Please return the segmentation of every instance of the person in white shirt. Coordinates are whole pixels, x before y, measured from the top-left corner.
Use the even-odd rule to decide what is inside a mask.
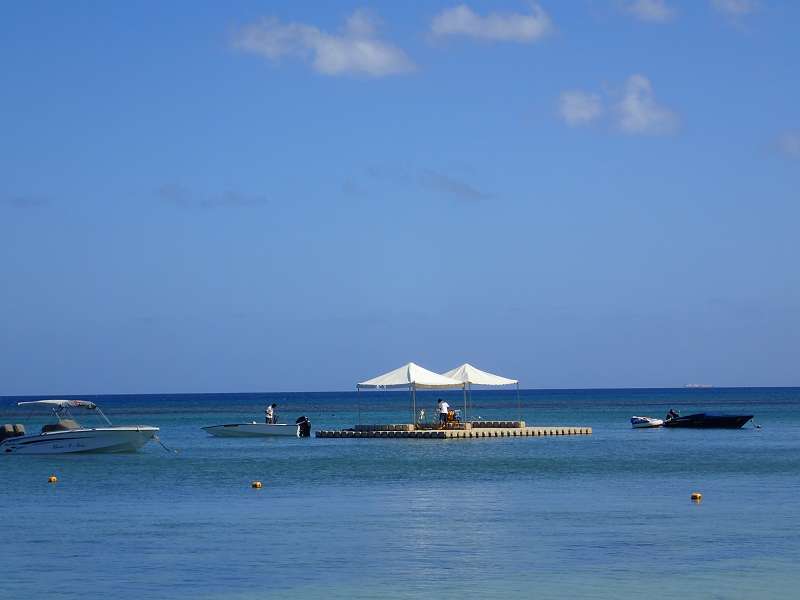
[[[448,418],[448,413],[450,408],[448,403],[440,398],[438,401],[438,408],[440,420],[440,424],[442,427],[446,426]]]
[[[268,424],[273,424],[276,422],[277,418],[276,412],[277,404],[273,403],[273,404],[267,406],[265,410],[265,422]]]

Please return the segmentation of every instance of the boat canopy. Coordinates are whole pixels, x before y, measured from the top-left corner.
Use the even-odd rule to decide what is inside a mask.
[[[44,405],[65,408],[85,408],[89,410],[95,409],[96,405],[92,402],[88,401],[78,400],[51,399],[50,400],[25,401],[16,403],[18,406],[25,405]]]
[[[443,375],[449,378],[457,380],[461,382],[476,385],[498,386],[518,384],[518,380],[507,378],[480,370],[468,363],[465,363],[460,366],[445,373]]]
[[[465,382],[432,372],[412,362],[411,362],[396,369],[357,384],[357,389],[382,389],[405,388],[432,389],[463,388]]]

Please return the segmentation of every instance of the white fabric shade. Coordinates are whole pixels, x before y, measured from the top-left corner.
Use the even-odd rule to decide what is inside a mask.
[[[386,389],[407,387],[424,388],[461,388],[465,385],[462,381],[430,371],[414,363],[411,362],[391,371],[357,384],[357,388],[382,388]]]
[[[93,402],[78,400],[66,400],[55,399],[51,400],[25,401],[16,403],[18,406],[25,405],[43,405],[75,408],[80,407],[90,409],[96,408],[96,406]]]
[[[445,373],[444,376],[465,383],[477,385],[499,386],[517,384],[518,380],[507,378],[480,370],[468,363],[465,363],[460,366]]]

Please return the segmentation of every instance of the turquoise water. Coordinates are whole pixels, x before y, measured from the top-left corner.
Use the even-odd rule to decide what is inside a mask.
[[[523,418],[530,424],[588,425],[594,428],[593,436],[464,440],[217,439],[205,435],[200,426],[261,418],[265,402],[279,402],[282,417],[309,416],[315,428],[353,425],[361,408],[362,422],[407,422],[408,396],[400,393],[254,394],[92,397],[115,422],[161,426],[161,439],[179,452],[170,454],[154,443],[131,455],[0,456],[0,505],[4,536],[0,552],[0,573],[5,597],[90,598],[377,598],[546,597],[597,598],[650,595],[687,598],[796,598],[800,579],[800,389],[758,389],[522,391]],[[741,430],[631,430],[627,421],[633,413],[661,417],[671,405],[685,413],[709,410],[755,414],[760,430],[749,425]],[[515,393],[474,392],[472,413],[487,418],[515,418],[518,412]],[[43,423],[13,406],[18,398],[0,398],[0,422]],[[431,410],[439,393],[418,394],[418,407]],[[693,490],[704,493],[700,505],[689,501]],[[260,491],[249,488],[254,478],[265,482]],[[46,483],[50,473],[59,476],[57,485]],[[462,402],[457,394],[447,394],[454,405]]]

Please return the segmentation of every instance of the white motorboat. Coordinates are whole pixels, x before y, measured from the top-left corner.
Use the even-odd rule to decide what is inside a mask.
[[[649,417],[637,416],[633,416],[630,420],[632,428],[652,428],[659,427],[663,426],[664,422],[662,419],[660,419]]]
[[[280,424],[258,423],[254,421],[250,423],[238,423],[209,426],[201,428],[210,434],[219,437],[265,437],[276,436],[299,437],[309,437],[311,428],[309,420],[304,416],[297,419],[296,424]]]
[[[0,426],[0,454],[51,454],[97,452],[131,452],[139,449],[156,435],[160,428],[145,425],[123,426],[115,426],[93,402],[78,400],[41,400],[37,401],[19,402],[17,406],[28,405],[37,405],[51,408],[58,422],[43,425],[40,433],[27,434],[23,425],[12,425],[8,424]],[[74,418],[71,409],[80,409],[89,411],[103,420],[103,424],[96,427],[81,426]]]

